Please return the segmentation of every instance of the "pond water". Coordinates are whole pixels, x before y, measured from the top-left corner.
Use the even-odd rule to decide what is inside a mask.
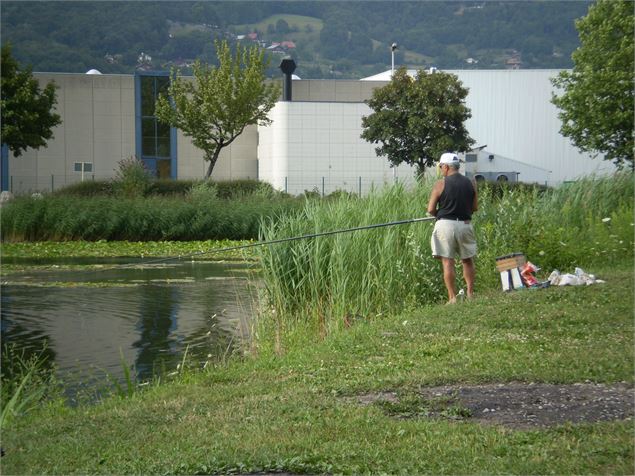
[[[249,338],[250,324],[255,306],[252,265],[245,263],[177,260],[158,263],[115,259],[84,259],[80,260],[49,260],[45,262],[4,262],[25,265],[24,270],[3,277],[1,292],[1,323],[2,343],[14,346],[16,351],[28,354],[44,351],[50,363],[54,363],[62,381],[103,382],[107,375],[121,379],[124,375],[123,362],[132,369],[138,381],[148,380],[156,373],[175,370],[187,349],[187,358],[190,364],[202,365],[207,361],[225,357]]]

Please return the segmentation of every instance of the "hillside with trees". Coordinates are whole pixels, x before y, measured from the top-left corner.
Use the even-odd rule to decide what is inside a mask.
[[[328,2],[306,1],[282,2],[196,2],[182,1],[142,2],[89,2],[55,1],[31,2],[3,1],[1,14],[2,43],[11,43],[16,60],[32,65],[34,71],[81,72],[94,68],[104,73],[132,73],[137,69],[167,70],[174,66],[187,69],[197,59],[207,62],[215,62],[214,39],[227,39],[230,43],[251,42],[260,45],[271,59],[269,76],[279,76],[277,66],[281,57],[291,55],[299,65],[296,74],[304,78],[358,78],[385,71],[391,64],[390,46],[394,41],[399,45],[395,59],[397,65],[412,68],[435,67],[447,69],[568,68],[572,67],[571,54],[579,44],[574,20],[586,15],[590,2],[584,1],[535,1],[432,2]]]

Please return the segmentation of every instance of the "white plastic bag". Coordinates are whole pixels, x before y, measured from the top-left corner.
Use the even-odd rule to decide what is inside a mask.
[[[597,279],[593,274],[586,273],[583,269],[576,267],[574,273],[576,274],[560,274],[559,270],[554,270],[550,275],[548,279],[551,285],[557,286],[574,285],[590,285],[596,283],[604,283],[605,281]]]

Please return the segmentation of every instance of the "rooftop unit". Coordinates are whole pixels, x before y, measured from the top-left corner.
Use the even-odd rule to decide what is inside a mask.
[[[513,183],[517,182],[546,184],[550,179],[551,172],[549,170],[502,156],[488,151],[483,148],[478,148],[464,154],[463,159],[465,163],[464,168],[465,175],[470,178],[474,178],[478,181],[503,182],[508,182]]]

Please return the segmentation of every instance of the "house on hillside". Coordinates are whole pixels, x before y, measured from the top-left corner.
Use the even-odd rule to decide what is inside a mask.
[[[521,59],[521,55],[518,51],[514,51],[511,57],[506,60],[505,64],[507,69],[517,70],[521,68],[522,63]]]
[[[517,70],[521,68],[522,62],[519,58],[511,58],[506,61],[506,68],[508,69]]]
[[[270,46],[266,47],[266,51],[276,54],[285,54],[286,50],[281,46],[281,43],[273,42]]]

